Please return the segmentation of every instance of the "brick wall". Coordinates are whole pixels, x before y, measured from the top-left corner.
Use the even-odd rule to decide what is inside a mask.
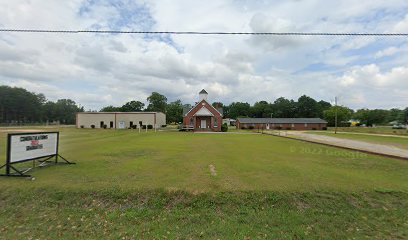
[[[219,112],[212,107],[209,103],[204,100],[203,100],[193,108],[183,119],[183,125],[186,126],[190,126],[190,122],[192,118],[196,122],[192,124],[195,129],[200,129],[201,124],[201,120],[206,120],[206,125],[211,127],[209,128],[214,131],[221,131],[222,119],[222,117]],[[194,117],[194,115],[203,107],[204,107],[210,111],[214,116],[215,117],[198,117],[200,116]],[[216,118],[218,123],[217,126],[218,127],[214,127],[214,122]]]
[[[269,124],[269,129],[293,130],[322,130],[327,127],[327,124],[312,124],[310,123],[306,125],[304,123],[300,124]],[[267,124],[245,124],[239,123],[239,121],[238,120],[236,125],[237,129],[240,129],[244,128],[248,129],[252,126],[256,129],[267,129]]]

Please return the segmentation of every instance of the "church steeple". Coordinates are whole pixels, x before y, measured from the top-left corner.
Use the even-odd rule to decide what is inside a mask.
[[[199,101],[206,100],[207,101],[208,94],[203,88],[199,93]]]

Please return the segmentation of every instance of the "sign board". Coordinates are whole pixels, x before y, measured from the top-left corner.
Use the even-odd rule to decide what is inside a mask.
[[[59,132],[39,132],[37,133],[22,133],[8,134],[7,145],[7,155],[6,164],[0,167],[1,170],[4,166],[7,172],[4,174],[0,174],[0,176],[23,177],[30,177],[30,175],[26,175],[25,173],[35,167],[35,162],[36,160],[40,162],[39,168],[52,164],[58,164],[58,159],[62,159],[68,164],[75,164],[67,160],[58,153],[59,141]],[[27,161],[33,161],[33,167],[23,171],[16,168],[13,165]],[[14,172],[10,171],[14,169]]]
[[[9,153],[8,160],[12,163],[21,162],[43,157],[53,156],[58,154],[58,146],[59,132],[53,132],[51,133],[43,133],[21,134],[9,134]]]

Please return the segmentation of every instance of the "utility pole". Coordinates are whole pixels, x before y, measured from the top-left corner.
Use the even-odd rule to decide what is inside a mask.
[[[337,101],[337,96],[335,96],[335,134],[337,134],[337,126],[338,116]]]

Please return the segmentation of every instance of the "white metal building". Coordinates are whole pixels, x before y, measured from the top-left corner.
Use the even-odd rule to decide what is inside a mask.
[[[121,129],[132,128],[138,128],[141,126],[146,126],[150,125],[154,128],[159,128],[166,124],[166,115],[161,112],[82,112],[76,114],[76,128],[103,128],[106,124],[106,128]]]

